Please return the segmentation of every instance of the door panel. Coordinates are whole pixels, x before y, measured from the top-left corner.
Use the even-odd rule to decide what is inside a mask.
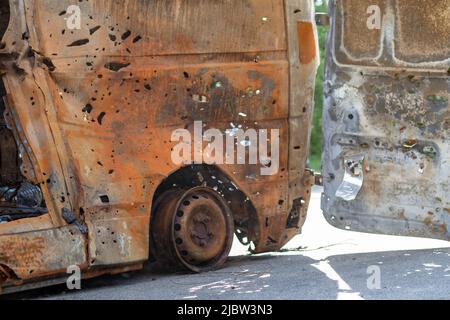
[[[355,231],[449,239],[448,225],[450,221],[449,148],[450,111],[449,107],[450,25],[448,21],[450,10],[448,0],[427,1],[405,0],[378,1],[368,0],[337,0],[332,3],[331,14],[333,18],[330,35],[325,86],[323,172],[325,189],[322,204],[327,220],[336,227]],[[370,28],[373,16],[374,3],[379,7],[381,28]]]

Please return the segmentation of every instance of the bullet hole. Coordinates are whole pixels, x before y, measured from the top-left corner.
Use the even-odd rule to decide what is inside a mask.
[[[133,43],[137,43],[138,42],[143,38],[139,35],[137,36],[133,39]]]
[[[296,9],[295,11],[294,9],[294,14],[297,14],[301,12],[301,10],[300,9]]]
[[[106,114],[105,112],[101,112],[97,119],[98,122],[101,126],[102,124],[102,123]]]
[[[130,37],[131,33],[132,32],[128,30],[128,31],[125,32],[121,37],[122,40],[125,40]]]
[[[128,67],[131,64],[129,63],[124,63],[113,62],[105,64],[105,68],[115,72],[117,72],[124,68]]]
[[[144,88],[149,91],[153,89],[152,88],[149,84],[145,84],[144,87]]]
[[[67,14],[67,12],[65,11],[63,11],[59,13],[59,16],[62,16]]]
[[[112,175],[114,172],[114,170],[109,170],[108,174],[109,172],[109,175]]]
[[[89,39],[82,39],[75,41],[72,43],[67,46],[69,47],[74,47],[86,45],[88,42],[89,44]]]
[[[56,70],[56,68],[51,59],[47,58],[44,58],[43,61],[44,64],[46,65],[50,72],[52,72]]]
[[[89,30],[90,35],[92,35],[101,28],[101,26],[97,26],[92,28]]]
[[[90,114],[92,112],[93,108],[91,104],[88,104],[82,109],[82,113],[83,112]]]
[[[284,200],[279,200],[278,204],[280,205],[278,206],[282,206],[284,204]]]
[[[191,78],[190,77],[189,73],[185,71],[186,72],[183,72],[184,77],[187,79]]]
[[[99,161],[98,160],[97,164],[102,167],[103,167],[103,164]]]
[[[353,114],[349,114],[348,117],[351,121],[352,120],[354,119],[354,115]]]
[[[117,38],[115,35],[111,34],[109,34],[109,39],[114,42],[118,39]]]
[[[107,195],[104,195],[100,196],[100,198],[101,202],[105,204],[110,203],[110,200],[108,196]]]
[[[207,97],[202,95],[194,94],[192,97],[193,101],[199,103],[208,103],[208,99]],[[167,93],[166,96],[167,98]]]

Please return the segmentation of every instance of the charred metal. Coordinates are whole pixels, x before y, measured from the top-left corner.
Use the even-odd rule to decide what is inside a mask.
[[[81,29],[70,30],[67,24],[68,9],[63,1],[13,0],[1,3],[0,33],[2,37],[0,49],[0,70],[2,77],[0,112],[5,115],[0,121],[0,286],[6,292],[59,282],[69,266],[80,265],[85,277],[137,269],[151,257],[196,272],[217,268],[225,262],[234,235],[254,253],[278,250],[300,231],[305,220],[314,176],[306,167],[318,55],[312,3],[299,0],[235,0],[218,3],[204,0],[174,1],[129,1],[127,7],[105,0],[84,1],[77,3],[86,19],[82,19]],[[171,133],[179,127],[191,131],[194,121],[202,121],[206,129],[213,128],[226,132],[232,122],[246,129],[272,128],[280,130],[280,169],[274,176],[260,176],[260,165],[177,165],[171,162]]]
[[[410,0],[386,1],[337,0],[333,2],[331,10],[332,21],[330,39],[327,50],[324,122],[325,143],[323,156],[325,192],[322,203],[328,221],[339,228],[376,233],[449,239],[448,227],[449,217],[446,209],[449,205],[448,149],[450,81],[448,75],[450,60],[450,8],[447,0],[428,1]],[[367,8],[371,5],[379,6],[383,23],[380,28],[367,28]],[[349,171],[349,167],[358,168],[358,175]]]

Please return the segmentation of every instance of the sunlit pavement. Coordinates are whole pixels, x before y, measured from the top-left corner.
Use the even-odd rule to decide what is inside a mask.
[[[327,224],[320,209],[320,189],[316,189],[313,195],[313,199],[308,218],[302,234],[289,243],[281,252],[254,256],[248,255],[245,248],[237,244],[233,247],[232,257],[223,270],[197,275],[185,274],[169,275],[155,272],[151,265],[142,271],[124,275],[103,277],[83,282],[81,291],[69,291],[63,286],[40,290],[20,295],[10,296],[12,298],[83,299],[282,299],[450,299],[450,242],[422,239],[364,234],[339,230]]]

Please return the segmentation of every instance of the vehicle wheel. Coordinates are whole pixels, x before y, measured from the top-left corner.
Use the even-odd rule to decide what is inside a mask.
[[[220,268],[225,262],[231,249],[234,231],[234,221],[230,210],[224,199],[212,189],[204,187],[198,187],[188,190],[168,191],[160,197],[155,205],[154,215],[152,222],[151,230],[154,254],[159,263],[167,267],[181,268],[200,273]]]

